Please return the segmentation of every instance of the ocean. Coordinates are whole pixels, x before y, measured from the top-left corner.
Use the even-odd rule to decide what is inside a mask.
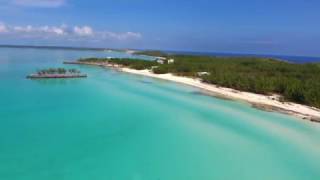
[[[198,89],[166,81],[133,75],[96,67],[61,64],[65,60],[74,60],[81,57],[132,57],[132,55],[119,52],[35,49],[0,48],[0,180],[7,180],[205,180],[222,179],[271,180],[318,180],[320,176],[320,124],[313,123],[282,114],[258,110],[243,102],[225,100],[204,95]],[[38,69],[50,67],[76,68],[89,75],[87,79],[71,79],[32,80],[24,78]]]

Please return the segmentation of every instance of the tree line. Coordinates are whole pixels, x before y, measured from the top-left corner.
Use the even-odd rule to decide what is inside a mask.
[[[52,74],[68,74],[66,73],[75,74],[79,74],[80,72],[80,71],[76,69],[72,69],[58,68],[49,68],[47,69],[42,69],[37,71],[37,74],[41,75]]]
[[[138,70],[149,69],[154,66],[159,65],[154,61],[150,61],[139,59],[120,58],[86,58],[84,59],[80,59],[77,61],[82,62],[101,63],[117,64],[120,65],[128,67],[134,69]]]
[[[194,77],[200,78],[204,82],[234,89],[262,94],[281,94],[284,101],[292,101],[297,103],[304,104],[320,108],[320,63],[314,63],[298,64],[267,58],[245,57],[215,57],[201,56],[179,55],[169,55],[165,57],[174,59],[174,64],[159,64],[154,61],[150,61],[138,59],[112,59],[107,61],[136,69],[152,69],[154,73],[161,74],[168,73],[172,73],[176,75]],[[198,72],[207,72],[203,75]],[[99,61],[103,59],[95,59]]]

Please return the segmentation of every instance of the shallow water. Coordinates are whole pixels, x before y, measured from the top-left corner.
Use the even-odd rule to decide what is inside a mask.
[[[303,180],[320,178],[320,124],[307,122],[282,114],[266,112],[255,109],[246,104],[202,95],[197,89],[165,81],[116,72],[112,70],[85,66],[62,65],[62,61],[83,57],[104,56],[125,57],[130,55],[110,52],[22,49],[1,48],[0,56],[0,180],[55,180],[60,179],[73,180],[191,180],[233,179],[260,180],[280,179]],[[88,79],[48,80],[25,80],[26,75],[44,67],[75,67],[88,74]]]

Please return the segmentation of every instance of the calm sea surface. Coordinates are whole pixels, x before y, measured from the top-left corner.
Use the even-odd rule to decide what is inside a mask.
[[[276,180],[320,180],[320,124],[309,123],[282,114],[266,112],[254,109],[247,104],[219,99],[202,95],[197,89],[164,81],[132,75],[94,67],[63,65],[63,60],[70,60],[81,57],[102,56],[125,57],[130,55],[121,53],[107,52],[55,50],[19,49],[0,48],[0,180],[211,180],[215,179]],[[29,80],[24,77],[38,69],[49,67],[75,67],[88,74],[88,79],[50,80]]]

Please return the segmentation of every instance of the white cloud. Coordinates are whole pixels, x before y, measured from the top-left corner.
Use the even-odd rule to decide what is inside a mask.
[[[135,32],[120,32],[120,33],[108,31],[95,31],[92,27],[88,26],[76,26],[70,27],[66,25],[56,26],[47,26],[49,25],[41,26],[34,26],[30,25],[22,26],[13,26],[4,24],[0,22],[0,35],[12,35],[12,37],[21,38],[41,39],[58,38],[62,38],[67,41],[76,41],[81,40],[81,41],[85,40],[90,41],[102,41],[106,40],[123,41],[136,40],[142,38],[142,34]]]
[[[64,27],[55,27],[43,26],[42,28],[41,26],[39,30],[43,32],[56,34],[57,35],[64,35],[66,33],[64,29]]]
[[[109,37],[114,38],[119,40],[134,39],[138,39],[142,37],[143,36],[139,33],[131,32],[120,33],[108,32],[104,32],[104,36],[107,38]]]
[[[30,34],[37,33],[37,35],[42,34],[60,35],[64,35],[66,33],[64,27],[59,27],[51,26],[53,27],[47,26],[43,26],[35,27],[31,25],[26,25],[28,26],[14,26],[10,28],[11,31],[9,32],[14,33],[28,33]]]
[[[88,26],[85,26],[81,27],[75,26],[73,30],[76,35],[83,36],[92,36],[94,33],[92,28]]]
[[[0,22],[0,33],[4,33],[8,31],[6,25]]]
[[[65,0],[13,0],[13,4],[15,5],[29,7],[34,7],[55,8],[60,7],[66,4]]]

